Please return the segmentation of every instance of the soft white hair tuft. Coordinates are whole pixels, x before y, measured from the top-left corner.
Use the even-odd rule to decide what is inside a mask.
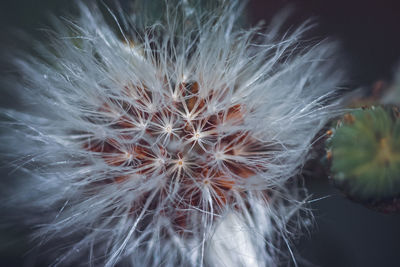
[[[337,90],[343,82],[343,74],[336,64],[336,43],[324,41],[309,46],[299,40],[312,25],[307,23],[284,35],[278,34],[280,21],[275,21],[267,32],[241,27],[238,22],[241,8],[237,1],[207,1],[209,8],[191,1],[166,1],[164,12],[149,18],[143,10],[137,10],[130,16],[109,12],[114,23],[106,23],[99,6],[79,4],[80,16],[75,20],[57,20],[49,43],[38,46],[39,56],[22,55],[14,60],[22,79],[16,79],[13,88],[25,104],[23,110],[3,109],[1,126],[7,129],[1,137],[1,149],[15,168],[21,185],[12,190],[13,198],[10,202],[26,212],[26,222],[38,226],[35,236],[41,243],[60,244],[54,250],[54,265],[72,264],[113,266],[119,263],[129,266],[234,266],[277,266],[284,251],[290,251],[290,238],[305,222],[301,214],[307,213],[305,191],[296,178],[306,159],[314,138],[328,120],[338,112]],[[137,8],[146,6],[149,1],[136,1]],[[146,11],[157,12],[148,5]]]

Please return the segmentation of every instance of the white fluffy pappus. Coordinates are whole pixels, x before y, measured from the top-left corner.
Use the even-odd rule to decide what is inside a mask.
[[[24,103],[24,109],[2,109],[2,127],[8,128],[1,137],[1,148],[17,170],[13,173],[23,184],[14,189],[12,203],[17,203],[22,212],[28,210],[26,222],[37,227],[34,240],[41,245],[49,242],[52,246],[53,265],[138,266],[278,266],[283,255],[291,254],[290,239],[305,222],[302,216],[307,195],[296,178],[306,159],[313,140],[326,122],[338,112],[337,90],[343,79],[343,74],[335,65],[336,44],[326,41],[308,46],[298,40],[311,26],[308,22],[283,36],[279,34],[280,20],[265,33],[239,27],[237,20],[241,10],[237,1],[222,1],[211,9],[200,11],[188,1],[167,1],[165,12],[149,26],[139,9],[131,16],[113,16],[113,26],[107,21],[97,5],[80,5],[80,16],[75,20],[56,21],[56,34],[51,34],[50,43],[41,45],[37,50],[41,57],[24,55],[14,60],[22,79],[16,80],[14,89]]]

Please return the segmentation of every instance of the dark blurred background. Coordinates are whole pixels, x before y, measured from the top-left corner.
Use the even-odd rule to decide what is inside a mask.
[[[371,88],[373,83],[379,80],[385,80],[389,82],[392,78],[395,66],[400,60],[400,1],[376,0],[249,0],[249,21],[255,24],[259,20],[269,21],[280,9],[291,4],[296,10],[287,24],[294,26],[308,18],[315,17],[319,24],[312,34],[319,38],[332,37],[340,41],[346,57],[352,87],[363,87],[366,92]],[[319,171],[317,172],[311,168],[305,172],[307,186],[314,199],[324,198],[313,202],[311,206],[314,211],[316,219],[316,227],[296,244],[299,266],[348,267],[373,267],[377,266],[394,267],[400,266],[399,254],[400,250],[400,215],[378,213],[348,200],[338,191],[331,186],[326,173]],[[72,1],[62,0],[1,0],[0,5],[0,42],[9,46],[30,47],[30,43],[21,44],[12,36],[17,29],[40,36],[38,29],[48,23],[46,19],[49,14],[62,15],[70,10]],[[23,256],[20,252],[30,248],[29,244],[24,242],[24,236],[16,233],[0,232],[0,266],[23,266]],[[7,66],[3,62],[0,66],[0,71],[7,72]],[[18,242],[11,243],[4,241],[12,239],[16,235]],[[3,55],[8,51],[1,51]]]

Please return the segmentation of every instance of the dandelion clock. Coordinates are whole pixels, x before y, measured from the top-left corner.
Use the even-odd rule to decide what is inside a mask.
[[[33,229],[32,243],[53,266],[278,266],[291,256],[292,239],[307,222],[307,195],[298,176],[313,142],[327,121],[338,113],[337,89],[343,81],[342,71],[336,67],[337,48],[334,43],[327,41],[312,44],[301,41],[311,23],[306,23],[284,34],[280,34],[281,19],[274,20],[267,30],[245,29],[238,20],[244,10],[239,1],[135,1],[133,13],[123,15],[122,9],[111,11],[106,4],[79,4],[79,15],[72,19],[57,18],[49,33],[48,41],[36,46],[35,53],[21,52],[11,60],[19,75],[8,77],[8,90],[21,100],[23,108],[1,108],[1,151],[11,172],[6,178],[18,181],[3,198],[16,209],[17,219]]]

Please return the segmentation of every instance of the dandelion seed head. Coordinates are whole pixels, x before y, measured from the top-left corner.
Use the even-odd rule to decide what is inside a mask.
[[[39,47],[45,60],[27,56],[18,59],[16,64],[25,78],[19,82],[19,90],[34,111],[1,110],[7,119],[1,124],[11,128],[9,134],[2,136],[5,152],[15,147],[16,166],[30,182],[20,191],[33,190],[45,193],[19,199],[23,208],[36,207],[44,216],[38,216],[36,224],[42,225],[36,233],[37,239],[74,240],[69,248],[58,250],[54,264],[69,264],[83,262],[111,266],[119,263],[131,266],[175,265],[193,266],[226,264],[230,261],[249,266],[276,266],[281,255],[279,242],[284,242],[290,252],[289,236],[303,223],[300,215],[304,209],[304,190],[298,186],[296,177],[305,160],[313,139],[330,117],[335,115],[338,109],[335,93],[344,75],[334,67],[335,44],[326,41],[313,46],[300,48],[299,39],[309,27],[307,23],[283,37],[277,34],[278,29],[266,34],[240,28],[234,19],[240,12],[238,1],[215,4],[214,9],[202,12],[190,7],[190,1],[178,1],[176,6],[167,2],[163,22],[141,27],[139,10],[133,18],[120,14],[120,20],[109,10],[115,25],[107,24],[98,6],[80,5],[81,14],[78,19],[56,23],[57,35],[51,37],[52,45]],[[231,246],[224,250],[224,241],[216,240],[232,227],[244,229],[237,237],[240,242],[250,242],[247,260]]]

